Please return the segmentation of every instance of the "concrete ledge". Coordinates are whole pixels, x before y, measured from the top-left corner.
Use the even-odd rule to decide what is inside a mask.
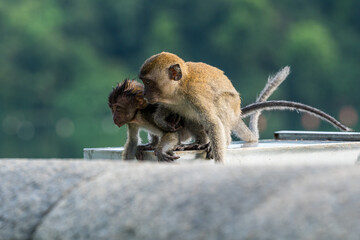
[[[360,142],[341,141],[309,140],[304,141],[290,140],[262,140],[258,143],[252,144],[241,142],[234,142],[228,146],[226,158],[227,163],[239,163],[249,165],[287,165],[291,164],[298,165],[309,164],[307,165],[320,164],[346,164],[353,165],[360,162]],[[117,148],[84,148],[84,159],[89,160],[100,159],[121,160],[121,155],[124,148],[121,147]],[[206,153],[202,150],[196,151],[177,151],[176,154],[181,158],[175,161],[178,163],[187,163],[199,160],[209,162],[215,162],[205,159]],[[146,151],[143,158],[150,161],[158,161],[153,151]]]
[[[309,166],[278,166],[216,165],[201,162],[190,164],[180,164],[136,163],[101,161],[52,161],[0,160],[0,239],[358,239],[360,232],[358,221],[360,214],[360,189],[358,185],[360,174],[358,166],[325,165]]]

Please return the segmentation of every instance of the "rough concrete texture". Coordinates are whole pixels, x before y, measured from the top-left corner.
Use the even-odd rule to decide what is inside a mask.
[[[358,166],[280,166],[270,167],[235,165],[214,165],[206,162],[180,165],[172,164],[108,162],[40,161],[0,161],[0,239],[358,239],[360,232],[358,221],[360,217],[360,174]]]
[[[17,239],[31,239],[30,237],[34,232],[44,216],[55,206],[58,201],[77,186],[100,174],[110,166],[106,163],[86,164],[82,161],[47,161],[43,160],[39,161],[33,160],[29,161],[25,160],[0,160],[0,240]]]

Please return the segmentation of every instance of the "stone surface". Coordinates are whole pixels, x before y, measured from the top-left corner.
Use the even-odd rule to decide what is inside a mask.
[[[269,166],[217,165],[201,162],[189,164],[171,164],[88,161],[0,161],[0,239],[358,239],[360,229],[357,225],[360,217],[360,171],[359,166],[320,165],[312,166]]]
[[[0,160],[0,239],[8,240],[9,239],[29,239],[42,219],[56,204],[60,199],[77,186],[86,181],[100,174],[109,166],[105,163],[86,164],[82,161],[61,161],[29,160],[14,160]]]

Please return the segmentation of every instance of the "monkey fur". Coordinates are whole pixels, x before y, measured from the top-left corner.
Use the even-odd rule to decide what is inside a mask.
[[[290,67],[286,66],[274,75],[269,77],[266,85],[256,100],[256,102],[248,105],[242,108],[242,117],[244,118],[250,116],[249,127],[255,135],[259,136],[258,131],[258,120],[260,115],[262,111],[267,110],[294,110],[298,111],[305,112],[321,119],[328,122],[338,129],[342,131],[351,131],[353,130],[342,124],[333,117],[326,113],[320,110],[310,106],[304,104],[291,101],[285,101],[281,100],[273,101],[266,101],[282,82],[286,79],[290,72]]]
[[[273,84],[273,88],[262,92],[256,103],[245,110],[255,112],[250,120],[250,126],[253,131],[250,130],[243,121],[240,106],[241,101],[238,93],[233,86],[231,82],[221,70],[201,62],[186,62],[174,54],[163,52],[152,56],[144,62],[140,70],[139,78],[144,82],[144,96],[151,104],[158,103],[170,110],[186,119],[203,126],[209,137],[213,156],[217,162],[224,162],[226,149],[231,141],[231,132],[234,132],[238,137],[247,142],[258,142],[258,137],[257,122],[260,108],[264,106],[264,110],[269,109],[291,109],[303,107],[297,104],[291,103],[282,103],[277,107],[273,103],[265,103],[265,101],[282,81],[286,78],[289,73],[289,67],[283,68],[282,76],[278,82],[273,82],[269,79],[269,85]],[[317,112],[324,119],[329,120]],[[344,130],[350,130],[344,126]]]
[[[112,111],[114,123],[119,127],[123,126],[125,123],[127,126],[127,138],[122,155],[122,158],[126,160],[137,158],[141,158],[142,151],[155,148],[160,144],[160,136],[162,141],[168,140],[167,146],[168,145],[173,143],[175,138],[179,138],[176,133],[166,133],[156,125],[154,118],[154,114],[158,108],[158,104],[148,104],[143,95],[143,85],[137,82],[130,80],[126,80],[123,82],[118,84],[109,95],[108,100],[108,104]],[[143,146],[138,146],[139,140],[139,132],[140,128],[144,128],[149,132],[150,138],[150,144]],[[162,159],[161,152],[157,152],[157,156],[160,161]],[[176,139],[176,144],[178,143]]]
[[[278,87],[282,82],[286,79],[290,72],[290,67],[286,66],[274,75],[268,77],[268,80],[264,88],[256,100],[256,103],[258,103],[266,101]],[[258,120],[261,113],[260,111],[257,111],[250,116],[249,127],[250,129],[256,136],[259,140]]]
[[[205,130],[208,134],[210,140],[210,144],[215,161],[220,162],[224,162],[226,149],[231,141],[231,130],[243,140],[247,142],[257,142],[258,138],[246,125],[241,118],[240,97],[230,81],[221,70],[204,63],[186,62],[174,54],[163,52],[147,59],[141,67],[139,77],[143,82],[145,87],[144,94],[145,98],[151,103],[159,103],[163,105],[167,108],[183,117],[204,126]]]
[[[122,158],[127,160],[136,158],[141,160],[143,158],[142,153],[145,150],[151,150],[155,149],[155,153],[159,161],[172,161],[178,158],[173,152],[180,143],[189,140],[193,137],[198,141],[197,147],[200,148],[207,142],[207,137],[205,132],[201,130],[201,126],[197,126],[196,130],[190,131],[186,128],[183,120],[177,115],[171,112],[167,109],[157,104],[148,104],[143,95],[143,85],[133,80],[127,80],[118,84],[109,95],[108,100],[108,104],[112,112],[114,123],[119,127],[127,124],[127,140],[124,147]],[[139,138],[138,134],[140,129],[144,129],[149,132],[151,142],[146,145],[139,145]],[[186,124],[192,124],[190,122]],[[182,149],[187,149],[183,147]]]
[[[136,81],[126,80],[124,82],[117,85],[109,95],[109,106],[112,110],[114,119],[114,123],[120,127],[125,124],[134,124],[134,118],[140,118],[138,113],[127,113],[136,108],[143,108],[142,118],[149,119],[147,123],[140,125],[145,129],[151,129],[150,124],[154,129],[154,125],[149,122],[154,118],[155,128],[161,126],[160,129],[165,132],[174,132],[178,130],[177,125],[184,126],[183,119],[165,109],[155,105],[148,105],[144,102],[143,93],[143,86]],[[260,94],[255,103],[246,106],[242,108],[242,118],[253,116],[255,112],[259,114],[264,110],[294,110],[307,112],[317,117],[319,117],[331,123],[336,127],[344,131],[348,131],[349,129],[330,116],[315,108],[299,103],[287,101],[265,101],[276,89],[285,78],[289,72],[289,68],[285,67],[275,75],[269,78],[268,82]],[[128,126],[128,140],[125,145],[125,149],[123,153],[123,159],[132,159],[135,151],[136,158],[143,159],[142,152],[146,150],[153,150],[159,144],[159,136],[149,133],[151,142],[146,145],[138,145],[138,135],[130,134],[132,126]],[[204,149],[208,151],[208,139],[201,139],[201,135],[195,136],[191,136],[199,141],[192,144],[182,144],[174,146],[174,142],[167,143],[168,149],[173,148],[172,150],[185,150]],[[160,149],[157,154],[159,161],[174,161],[177,157],[171,152],[170,156],[161,156],[164,150]],[[134,100],[131,103],[136,105],[128,105],[130,99]],[[202,126],[192,126],[197,130]],[[253,125],[257,128],[257,122]],[[137,145],[137,150],[130,150],[135,148]],[[185,136],[182,139],[188,140]],[[180,140],[175,141],[180,143]],[[121,109],[121,115],[119,112]]]
[[[257,111],[272,110],[294,110],[298,111],[305,112],[321,119],[328,122],[338,129],[342,131],[352,131],[352,129],[342,124],[333,117],[322,111],[313,107],[304,104],[291,101],[277,100],[275,101],[271,101],[257,102],[246,106],[242,108],[242,117],[244,118],[252,114]]]

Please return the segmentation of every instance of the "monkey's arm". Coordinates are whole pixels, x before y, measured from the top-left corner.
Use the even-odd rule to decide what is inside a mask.
[[[125,160],[130,160],[135,159],[135,157],[139,140],[138,133],[139,133],[139,129],[138,125],[130,123],[128,123],[127,126],[127,140],[125,144],[123,153],[122,154],[122,159]]]
[[[242,118],[244,118],[252,114],[253,112],[267,110],[294,110],[299,111],[306,112],[312,115],[330,123],[331,124],[336,128],[340,129],[342,131],[352,131],[352,129],[351,129],[346,126],[342,124],[333,117],[326,113],[316,108],[300,103],[289,101],[277,100],[279,101],[268,101],[250,104],[242,108]]]
[[[183,124],[182,120],[180,116],[172,112],[168,109],[161,105],[160,105],[156,111],[154,115],[154,121],[157,126],[162,130],[165,132],[175,132],[180,129],[183,125]]]
[[[208,135],[205,130],[203,125],[196,121],[192,121],[186,120],[184,122],[184,128],[180,129],[178,132],[181,137],[183,131],[184,132],[190,132],[191,136],[194,138],[194,142],[189,144],[181,144],[177,145],[174,149],[175,151],[194,150],[206,150],[207,155],[207,159],[211,159],[212,158],[211,153],[211,148],[209,143],[209,139]],[[183,141],[187,140],[188,138],[183,139],[185,138],[180,137],[180,140]]]
[[[153,134],[150,134],[149,132],[148,138],[150,143],[148,143],[155,147],[159,142],[159,137]]]
[[[210,101],[206,97],[208,96],[201,96],[197,95],[192,99],[191,103],[195,112],[199,114],[201,124],[203,124],[205,132],[207,133],[209,138],[211,152],[206,155],[213,157],[216,162],[225,162],[225,155],[227,140],[226,134],[231,131],[226,124],[226,120],[222,120],[218,115],[216,111],[217,109],[215,105]],[[209,103],[206,107],[203,103]]]

